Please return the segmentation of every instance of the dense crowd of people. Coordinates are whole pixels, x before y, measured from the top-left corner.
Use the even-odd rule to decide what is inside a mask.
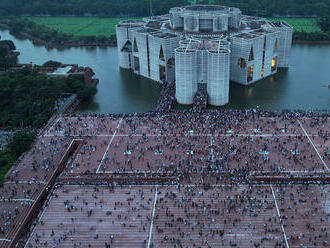
[[[58,165],[73,139],[82,139],[82,144],[75,153],[60,177],[75,178],[87,173],[94,179],[103,174],[109,177],[121,175],[130,177],[130,182],[144,174],[154,172],[151,176],[157,178],[168,174],[176,180],[169,183],[185,186],[189,184],[198,185],[205,191],[212,188],[212,184],[220,185],[225,184],[235,185],[251,183],[250,176],[253,172],[269,173],[279,176],[285,173],[306,173],[312,175],[316,172],[328,173],[330,158],[330,133],[329,114],[321,114],[285,111],[281,113],[276,113],[259,110],[205,110],[205,95],[201,94],[195,99],[196,106],[190,110],[172,111],[174,87],[170,86],[163,89],[163,95],[156,111],[142,114],[118,115],[74,115],[57,117],[37,139],[32,149],[21,157],[6,177],[4,184],[0,189],[0,204],[2,208],[0,215],[0,246],[12,238],[19,223],[38,198],[40,192],[46,188]],[[217,219],[218,213],[210,212],[205,215],[204,209],[216,209],[220,205],[211,203],[199,205],[192,200],[195,196],[191,194],[189,188],[175,196],[169,192],[164,197],[160,197],[159,203],[167,219],[155,228],[161,238],[157,242],[185,248],[184,241],[188,238],[186,231],[198,233],[197,237],[202,240],[200,246],[213,247],[208,238],[217,236],[220,240],[229,234],[234,237],[235,233],[226,233],[226,229],[210,228],[200,234],[197,230],[208,227],[198,222],[199,216],[188,213],[194,209],[209,220]],[[224,195],[219,203],[225,211],[235,211],[229,209],[248,209],[250,202],[256,202],[252,193],[247,200],[237,201],[245,196],[240,193],[235,193],[238,198],[234,199]],[[72,232],[61,235],[62,239],[57,237],[52,244],[59,247],[64,237],[75,234]],[[266,241],[256,241],[252,239],[252,246],[259,247]],[[173,213],[166,201],[171,203],[181,214]],[[326,239],[327,231],[323,231],[320,239],[322,245]],[[231,226],[239,222],[227,219],[219,213]],[[166,228],[172,228],[176,234],[165,234]],[[107,240],[104,247],[113,247],[112,241]],[[209,198],[220,193],[213,190]],[[71,202],[67,202],[68,211],[73,211],[70,206]],[[278,222],[270,222],[270,229],[275,230],[272,225]],[[186,200],[189,206],[179,205]],[[238,244],[234,242],[224,245],[233,246]],[[186,228],[172,224],[178,222]],[[281,242],[274,245],[279,247],[284,246]],[[271,202],[271,207],[265,205],[265,209],[274,208]],[[294,235],[289,240],[300,238]],[[196,221],[197,225],[192,225],[190,221]],[[148,241],[142,240],[142,247]],[[184,219],[180,214],[189,216]],[[78,215],[74,221],[80,221]],[[275,239],[265,235],[266,239]],[[34,239],[41,240],[37,235]],[[274,202],[269,198],[264,200]],[[236,202],[235,207],[231,203]]]
[[[154,111],[158,113],[163,113],[170,112],[175,101],[175,83],[173,83],[163,82],[162,89],[160,93],[159,100],[157,106]]]
[[[330,160],[329,153],[329,124],[327,115],[316,117],[290,112],[282,115],[254,110],[246,111],[222,110],[190,110],[161,114],[154,113],[123,116],[95,116],[65,117],[55,124],[50,134],[67,136],[76,135],[85,137],[80,156],[79,163],[73,163],[72,169],[79,166],[79,174],[88,171],[94,173],[98,170],[120,173],[132,172],[137,173],[154,171],[163,174],[171,173],[180,179],[190,183],[198,179],[201,183],[204,177],[208,180],[214,178],[216,183],[227,182],[248,182],[248,176],[254,171],[274,173],[295,172],[313,173],[323,171],[328,169],[327,165]],[[310,132],[311,143],[300,126],[299,121]],[[319,147],[319,154],[315,151],[314,144]]]
[[[266,185],[219,185],[206,189],[202,187],[193,185],[143,186],[126,186],[60,185],[54,191],[43,216],[39,221],[27,243],[27,247],[31,248],[42,247],[196,247],[286,247],[286,241],[292,246],[311,247],[327,247],[329,234],[328,226],[330,209],[328,205],[330,189],[329,185],[293,185],[276,185],[272,186]],[[78,224],[83,220],[89,220],[83,225]],[[276,213],[279,208],[282,214]],[[45,219],[50,224],[44,224]],[[286,227],[283,233],[282,226]]]
[[[8,247],[8,244],[14,236],[27,214],[30,210],[42,191],[47,187],[49,181],[58,167],[58,163],[68,147],[68,139],[61,137],[53,138],[40,136],[35,143],[30,151],[22,155],[9,172],[8,172],[3,184],[0,188],[0,247]]]

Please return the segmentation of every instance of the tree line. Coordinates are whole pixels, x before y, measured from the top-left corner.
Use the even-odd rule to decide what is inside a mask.
[[[92,0],[94,1],[86,0],[0,0],[0,15],[53,15],[57,16],[68,15],[82,16],[86,15],[105,16],[115,17],[144,16],[148,16],[150,11],[150,0]],[[161,14],[167,12],[169,8],[176,6],[188,5],[188,0],[152,0],[153,10],[154,14]]]
[[[56,16],[69,15],[82,16],[87,15],[116,17],[136,17],[149,16],[150,12],[150,0],[62,0],[0,0],[0,15],[52,15]],[[324,16],[330,14],[330,0],[241,0],[197,0],[196,3],[212,3],[236,7],[240,8],[244,14],[272,17],[273,16]],[[152,5],[153,15],[166,14],[171,7],[187,5],[191,4],[192,0],[152,0]]]
[[[219,4],[236,7],[242,10],[243,14],[250,15],[260,16],[265,17],[271,17],[284,16],[288,17],[290,16],[294,17],[299,16],[303,17],[322,16],[329,15],[330,11],[330,0],[267,0],[213,0],[214,3]],[[208,1],[199,1],[202,2],[210,2]]]

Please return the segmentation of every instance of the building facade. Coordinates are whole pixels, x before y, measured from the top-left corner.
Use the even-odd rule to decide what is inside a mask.
[[[285,22],[274,22],[258,17],[243,16],[240,9],[213,5],[194,5],[185,7],[178,7],[171,9],[168,15],[145,18],[141,21],[129,20],[120,22],[116,27],[119,61],[120,68],[132,69],[135,73],[158,82],[176,82],[176,98],[179,104],[192,104],[199,84],[207,84],[207,89],[209,104],[217,106],[226,105],[229,101],[229,81],[245,85],[251,84],[276,73],[279,67],[289,67],[293,28]]]

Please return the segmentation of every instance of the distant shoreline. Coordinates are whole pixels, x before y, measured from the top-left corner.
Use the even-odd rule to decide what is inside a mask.
[[[42,40],[37,37],[36,37],[24,32],[20,32],[19,35],[32,41],[38,44],[43,45],[49,47],[117,47],[117,44],[115,43],[70,43],[57,43],[49,42]],[[2,28],[10,31],[11,30],[9,26],[6,24],[0,23],[0,28]]]
[[[328,45],[326,44],[330,44],[330,40],[319,41],[315,41],[301,40],[293,40],[293,42],[291,43],[296,44],[321,44],[321,45],[323,44]]]

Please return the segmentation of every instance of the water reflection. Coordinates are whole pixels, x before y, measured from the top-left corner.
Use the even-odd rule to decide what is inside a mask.
[[[0,30],[0,36],[4,39],[12,39],[21,53],[19,63],[27,63],[42,64],[50,59],[66,63],[92,67],[100,81],[97,94],[92,102],[81,106],[81,111],[85,112],[106,113],[129,113],[150,111],[156,106],[161,88],[160,84],[136,75],[129,71],[118,69],[118,63],[117,48],[109,47],[89,47],[57,48],[47,48],[41,45],[36,45],[28,40],[10,35],[8,31]],[[230,82],[230,103],[222,108],[246,109],[258,107],[269,110],[295,109],[310,110],[330,110],[330,90],[328,86],[330,82],[329,66],[330,62],[330,45],[294,45],[291,54],[291,64],[289,70],[282,70],[277,74],[247,87]],[[182,106],[176,106],[181,109],[188,107]]]

